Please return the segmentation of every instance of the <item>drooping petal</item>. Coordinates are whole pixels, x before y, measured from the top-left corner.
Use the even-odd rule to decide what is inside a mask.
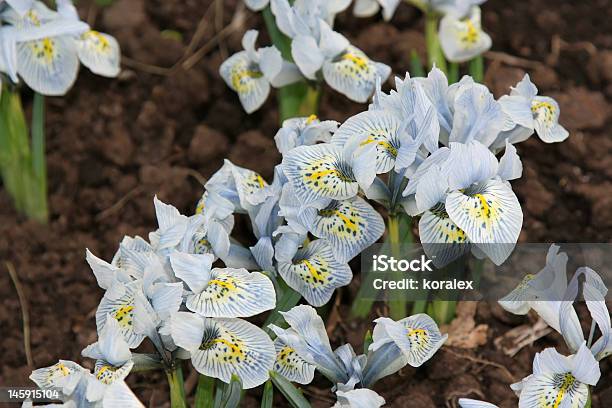
[[[335,90],[343,94],[355,102],[364,103],[371,97],[375,89],[377,76],[385,82],[390,74],[391,70],[387,65],[370,60],[362,51],[355,47],[349,46],[346,51],[330,61],[326,61],[323,65],[323,75],[328,85]]]
[[[111,77],[115,77],[119,74],[120,68],[120,59],[121,55],[119,46],[116,40],[110,35],[91,30],[81,35],[77,43],[78,56],[81,62],[94,73],[102,76]]]
[[[328,302],[336,288],[350,284],[352,273],[348,264],[338,262],[335,257],[332,248],[326,240],[319,239],[312,242],[298,251],[290,262],[279,262],[278,267],[279,272],[287,284],[302,295],[313,306],[322,306]]]
[[[109,385],[114,383],[117,381],[121,381],[125,379],[128,375],[133,367],[134,364],[131,360],[122,365],[116,366],[106,361],[102,360],[97,360],[95,366],[93,373],[97,380],[103,384]]]
[[[551,143],[560,142],[564,140],[569,136],[569,132],[562,126],[558,123],[560,112],[558,103],[553,98],[542,96],[535,96],[531,104],[531,110],[533,114],[535,123],[535,129],[541,140],[547,143]]]
[[[358,188],[358,183],[347,160],[343,156],[341,147],[331,144],[317,144],[319,145],[297,147],[289,152],[284,156],[282,164],[284,172],[295,191],[299,199],[306,203],[310,203],[321,198],[340,200],[351,198],[357,194]]]
[[[469,239],[463,230],[456,225],[449,217],[444,209],[440,208],[424,212],[419,221],[419,236],[425,252],[437,267],[442,267],[459,258],[470,251]]]
[[[588,398],[588,386],[578,380],[570,373],[547,373],[534,375],[525,383],[519,398],[519,408],[562,407],[584,407]]]
[[[80,380],[81,375],[87,371],[78,364],[71,361],[59,360],[59,362],[51,366],[34,370],[29,378],[40,388],[44,390],[56,390],[61,392],[66,395],[70,395]]]
[[[339,262],[346,262],[354,257],[378,240],[382,235],[385,228],[383,219],[377,211],[361,197],[357,196],[347,200],[333,202],[321,210],[307,209],[304,216],[304,223],[312,234],[329,242],[334,252],[334,255]]]
[[[276,353],[276,360],[274,364],[274,371],[280,374],[290,381],[302,384],[310,384],[314,378],[315,366],[307,362],[298,355],[295,350],[286,344],[278,337],[274,342]]]
[[[30,88],[44,95],[60,96],[66,93],[76,80],[79,64],[75,42],[69,36],[57,36],[55,37],[47,37],[17,44],[17,69],[20,76]]]
[[[438,327],[431,317],[425,314],[418,314],[400,320],[396,322],[388,318],[379,318],[375,320],[376,324],[382,326],[387,335],[406,355],[408,363],[414,367],[418,367],[431,358],[447,339],[448,335],[441,335]]]
[[[255,325],[239,319],[211,319],[203,318],[203,335],[198,348],[191,351],[191,361],[197,371],[207,376],[217,378],[224,382],[229,383],[233,374],[237,375],[241,380],[244,389],[249,389],[262,384],[269,378],[269,371],[273,369],[276,356],[274,345],[266,333]]]
[[[187,296],[186,304],[187,308],[205,317],[249,317],[275,308],[276,297],[273,285],[269,278],[259,272],[249,272],[245,269],[216,268],[211,271],[210,279],[201,291]]]
[[[260,108],[267,98],[270,92],[270,85],[268,79],[265,78],[258,65],[249,59],[246,51],[242,51],[233,55],[224,61],[220,67],[220,74],[229,87],[237,93],[245,111],[250,114]]]
[[[522,224],[523,216],[519,202],[509,186],[500,180],[491,180],[480,185],[476,192],[469,195],[459,191],[450,193],[446,199],[446,210],[451,220],[465,232],[469,239],[481,249],[494,263],[499,265],[507,259],[518,239]]]

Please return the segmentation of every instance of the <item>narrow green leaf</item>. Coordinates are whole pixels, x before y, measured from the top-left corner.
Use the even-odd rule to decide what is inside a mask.
[[[215,380],[214,378],[202,375],[199,375],[198,384],[196,391],[195,400],[195,408],[213,408],[215,399],[214,397],[215,391]]]
[[[273,334],[267,326],[271,324],[280,325],[284,320],[282,316],[279,312],[284,312],[289,310],[296,305],[301,300],[301,295],[287,285],[284,281],[279,279],[278,283],[282,290],[280,297],[277,300],[276,308],[272,311],[264,323],[263,327],[266,332],[271,335]]]
[[[364,354],[366,354],[367,355],[369,348],[373,341],[372,333],[369,329],[365,334],[364,338],[364,342],[363,346]]]
[[[425,77],[425,71],[421,60],[418,54],[415,50],[411,50],[410,61],[410,72],[412,77]]]
[[[311,406],[307,399],[303,395],[294,385],[281,375],[274,372],[270,372],[270,377],[274,385],[283,395],[287,400],[293,408],[310,408]]]
[[[34,95],[32,119],[32,168],[33,178],[28,198],[29,204],[29,208],[28,215],[41,222],[46,222],[48,218],[47,193],[47,180],[45,150],[45,135],[44,131],[45,125],[45,103],[43,95],[36,93]]]
[[[265,383],[261,404],[261,408],[272,408],[273,404],[273,385],[271,380],[269,380]]]
[[[234,374],[231,378],[230,383],[225,386],[222,392],[222,395],[219,403],[218,408],[236,408],[239,406],[242,395],[242,384],[240,378]],[[215,403],[217,403],[217,399],[215,399]]]

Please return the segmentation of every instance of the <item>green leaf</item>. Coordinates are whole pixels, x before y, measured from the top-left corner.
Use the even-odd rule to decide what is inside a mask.
[[[289,403],[293,408],[310,408],[311,406],[307,399],[303,395],[294,385],[281,375],[274,372],[270,372],[270,376],[271,380],[276,388],[280,391]]]
[[[273,385],[270,379],[265,383],[261,404],[261,408],[272,408],[273,404]]]
[[[234,374],[231,378],[230,383],[225,385],[222,391],[217,393],[221,395],[219,399],[215,398],[215,408],[236,408],[239,406],[242,395],[242,384],[240,378]]]
[[[268,325],[273,324],[279,326],[284,320],[282,316],[279,312],[284,312],[289,310],[299,302],[301,298],[301,294],[288,286],[283,280],[279,279],[278,284],[281,289],[281,295],[277,300],[276,307],[270,314],[264,323],[263,328],[269,335],[273,335],[272,331],[268,327]]]
[[[215,399],[215,380],[214,378],[202,375],[199,375],[198,384],[196,391],[195,400],[195,408],[213,408]]]
[[[364,342],[363,346],[364,354],[368,354],[369,347],[373,342],[372,332],[369,330],[368,330],[365,335],[364,338]]]
[[[411,51],[410,60],[410,68],[411,76],[414,77],[425,77],[425,71],[422,63],[418,53],[414,50]]]

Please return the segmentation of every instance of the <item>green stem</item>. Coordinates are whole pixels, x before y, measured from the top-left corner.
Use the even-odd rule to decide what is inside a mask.
[[[470,75],[472,76],[475,81],[479,83],[483,83],[484,79],[484,59],[481,54],[470,61],[469,66]]]
[[[452,63],[449,63],[448,74],[448,79],[449,85],[458,82],[459,78],[459,64],[454,62],[450,62]]]
[[[433,12],[428,12],[425,16],[426,21],[425,24],[425,30],[426,44],[428,56],[429,68],[431,69],[434,64],[441,70],[446,73],[447,69],[446,60],[443,54],[440,44],[438,34],[439,16]]]
[[[171,408],[187,408],[185,400],[185,396],[183,374],[181,364],[177,362],[175,366],[166,370],[167,380],[169,385],[170,391]]]
[[[198,381],[195,398],[195,408],[213,408],[214,404],[215,383],[215,379],[211,377],[200,375]]]
[[[46,161],[45,156],[45,135],[44,131],[45,113],[45,105],[44,96],[35,92],[34,96],[32,120],[32,163],[33,179],[31,197],[31,216],[41,222],[45,222],[48,220],[47,189]]]
[[[400,255],[400,226],[398,214],[389,214],[387,225],[388,239],[391,246],[391,255],[399,259]],[[406,300],[401,298],[388,301],[391,317],[396,320],[403,319],[406,315]],[[399,275],[398,278],[402,278]]]
[[[280,88],[278,92],[280,123],[289,118],[314,115],[318,114],[321,91],[319,84],[313,84],[305,81],[301,81],[296,83]],[[262,12],[267,29],[273,44],[279,49],[284,60],[292,62],[291,47],[291,40],[279,30],[273,14],[269,6]]]

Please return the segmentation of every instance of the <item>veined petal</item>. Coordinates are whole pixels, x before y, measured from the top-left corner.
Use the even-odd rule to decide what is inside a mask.
[[[134,364],[131,360],[122,365],[116,366],[106,361],[102,360],[97,360],[95,366],[93,373],[97,380],[104,384],[109,385],[114,383],[117,381],[121,381],[125,379],[128,375],[133,367]]]
[[[289,286],[300,293],[310,304],[318,307],[327,303],[331,297],[335,289],[349,284],[352,278],[352,273],[348,264],[338,262],[335,257],[332,248],[326,240],[319,239],[312,242],[305,247],[297,251],[291,262],[279,262],[278,267],[279,272]]]
[[[459,258],[470,251],[469,239],[463,230],[454,223],[443,208],[437,208],[424,213],[419,221],[419,235],[425,252],[437,267],[442,267]]]
[[[106,34],[91,30],[81,35],[77,42],[77,46],[78,56],[82,63],[94,73],[100,75],[108,77],[115,77],[119,74],[120,68],[120,62],[121,54],[119,46],[115,38]]]
[[[384,64],[372,61],[360,50],[353,46],[349,46],[346,51],[332,60],[328,61],[323,64],[323,76],[330,87],[346,96],[355,102],[364,103],[371,97],[375,89],[377,77],[381,77],[385,82],[391,71],[390,67]]]
[[[389,337],[405,354],[407,358],[408,364],[414,367],[418,367],[431,358],[447,339],[448,335],[441,335],[438,327],[431,317],[425,314],[418,314],[400,320],[396,322],[388,318],[379,318],[375,320],[376,324],[381,326]]]
[[[110,407],[135,408],[144,408],[144,406],[138,399],[124,381],[117,381],[110,385],[104,395],[103,404],[103,408]]]
[[[326,198],[338,200],[346,199],[355,196],[358,190],[358,184],[347,160],[343,157],[341,147],[331,144],[319,144],[311,146],[299,146],[287,153],[283,159],[282,165],[286,176],[293,187],[298,198],[305,203],[311,203],[321,198]]]
[[[280,312],[291,328],[285,330],[273,325],[269,326],[283,342],[293,348],[300,357],[309,363],[315,365],[320,372],[334,382],[347,382],[348,376],[344,368],[332,350],[323,321],[318,315],[313,307],[305,305],[298,305],[286,312]]]
[[[321,68],[324,61],[324,57],[314,37],[300,34],[294,37],[291,44],[291,48],[292,56],[296,64],[305,77],[312,80],[316,79],[316,74]]]
[[[365,111],[350,118],[339,127],[332,138],[332,143],[343,146],[351,139],[358,140],[361,147],[372,143],[376,145],[376,174],[386,173],[394,167],[400,145],[400,139],[401,123],[395,116],[383,111]]]
[[[552,373],[551,372],[534,375],[526,382],[521,392],[519,399],[519,408],[564,407],[568,407],[575,408],[584,407],[588,398],[588,386],[577,380],[570,372],[562,373]]]
[[[203,316],[210,317],[249,317],[274,308],[276,303],[276,297],[273,285],[269,278],[259,272],[249,272],[245,269],[216,268],[212,270],[210,279],[201,291],[188,296],[186,303],[187,308]]]
[[[361,197],[357,196],[348,200],[340,201],[335,201],[321,210],[309,209],[305,211],[305,223],[313,235],[327,240],[334,251],[334,255],[339,262],[347,262],[376,241],[382,236],[385,228],[383,219],[377,211]]]
[[[344,391],[337,390],[336,394],[338,399],[336,404],[331,408],[381,408],[385,403],[385,399],[383,398],[374,391],[366,388],[359,389]]]
[[[230,88],[238,94],[241,103],[248,114],[258,110],[268,97],[270,90],[269,80],[265,78],[258,65],[249,59],[246,51],[242,51],[233,55],[223,62],[220,68],[220,74]]]
[[[78,364],[71,361],[59,360],[59,362],[51,366],[34,370],[29,378],[40,388],[44,390],[56,390],[61,392],[66,395],[71,394],[79,381],[81,376],[86,370]]]
[[[314,378],[315,366],[307,362],[298,355],[294,349],[286,344],[278,337],[274,342],[276,353],[276,360],[274,364],[274,371],[280,374],[288,380],[294,382],[301,384],[310,384]]]
[[[482,30],[481,25],[481,10],[477,7],[473,7],[468,17],[464,19],[458,19],[457,16],[451,13],[442,18],[440,23],[439,34],[442,50],[449,61],[458,63],[467,61],[487,51],[491,46],[492,41],[489,35]]]
[[[255,325],[239,319],[204,319],[204,330],[200,346],[195,350],[191,350],[191,360],[197,371],[207,376],[217,378],[229,384],[232,374],[236,374],[241,380],[244,389],[249,389],[262,384],[269,378],[269,371],[273,368],[276,356],[274,345],[266,333]]]
[[[547,143],[561,142],[566,139],[569,135],[568,131],[558,123],[560,112],[559,106],[555,100],[549,97],[541,96],[535,96],[531,103],[531,111],[532,111],[535,123],[535,129],[541,140]]]
[[[122,296],[118,298],[110,297],[108,291],[103,297],[96,312],[96,323],[98,334],[101,334],[106,322],[108,316],[110,315],[118,322],[125,340],[128,344],[130,348],[135,348],[139,346],[145,335],[136,332],[134,327],[135,299],[137,290],[142,290],[140,286],[140,282],[133,282],[124,285],[125,290]]]
[[[487,402],[476,400],[465,398],[460,398],[458,401],[460,407],[463,408],[499,408],[495,405]]]
[[[498,180],[491,180],[482,184],[475,193],[468,195],[459,191],[450,193],[446,199],[446,210],[452,221],[464,231],[470,240],[478,246],[494,263],[498,265],[504,262],[510,254],[516,243],[522,226],[523,214],[517,198],[508,185]]]
[[[499,162],[498,174],[501,179],[505,181],[517,179],[521,177],[523,168],[521,160],[517,153],[516,148],[510,143],[506,139],[505,150],[504,154]]]
[[[79,65],[75,43],[73,39],[67,36],[58,36],[56,37],[49,37],[17,44],[17,69],[19,74],[30,88],[44,95],[64,95],[75,81],[77,76]]]

